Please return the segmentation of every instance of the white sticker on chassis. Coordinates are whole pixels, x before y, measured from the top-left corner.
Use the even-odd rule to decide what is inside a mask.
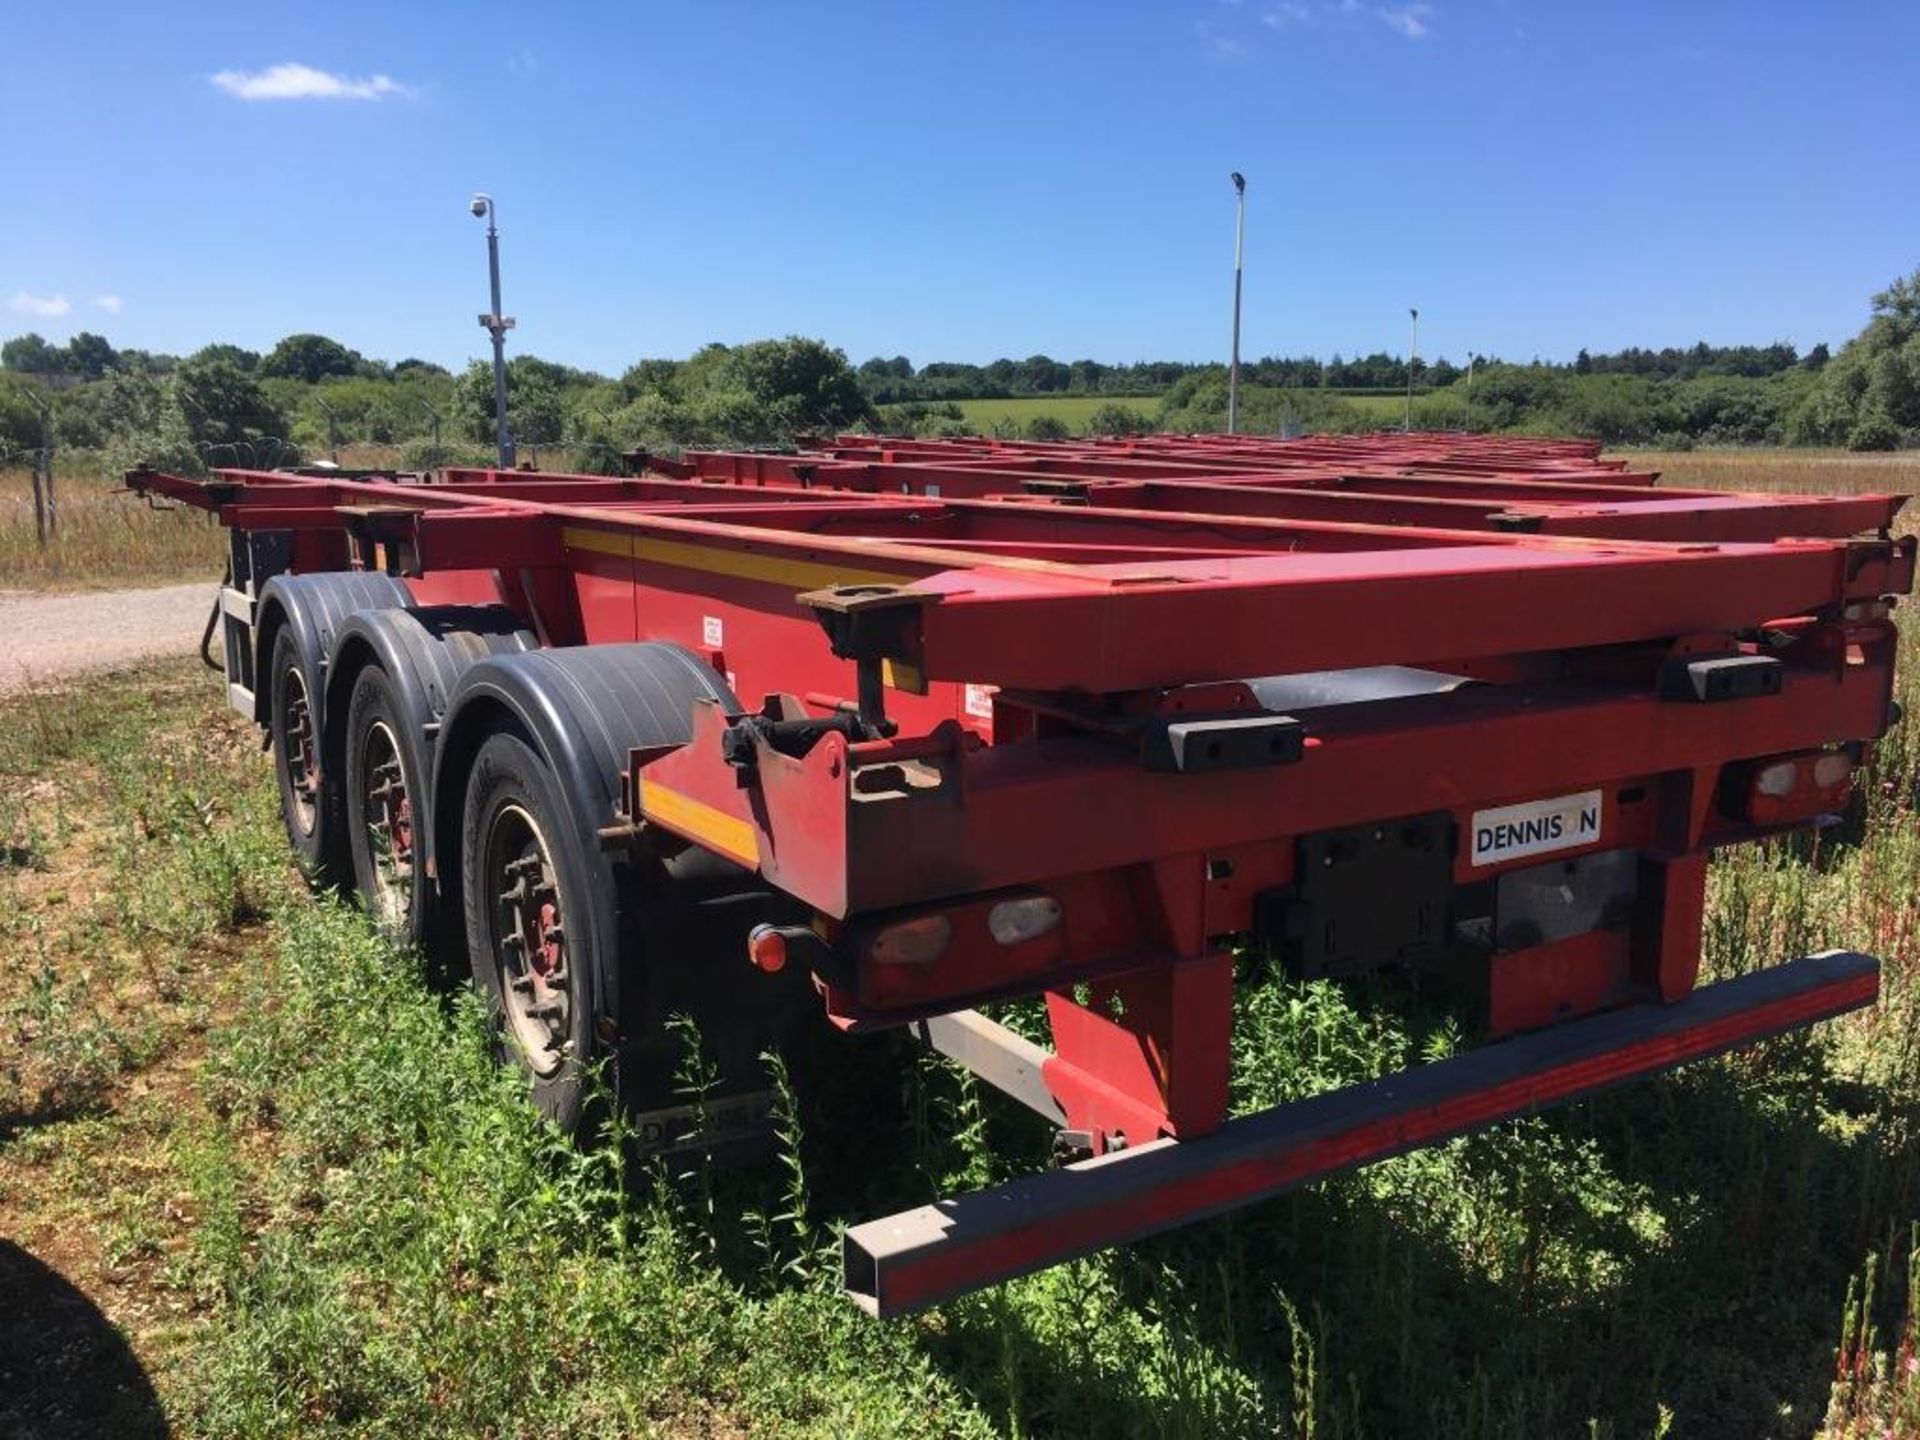
[[[1602,791],[1590,791],[1474,812],[1469,865],[1478,866],[1585,845],[1599,840],[1602,814]]]

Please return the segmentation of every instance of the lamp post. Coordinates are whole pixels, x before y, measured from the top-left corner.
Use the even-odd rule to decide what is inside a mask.
[[[1412,331],[1409,357],[1405,415],[1403,427],[1403,432],[1411,432],[1411,410],[1417,361],[1418,312],[1417,308],[1410,308]]]
[[[1240,361],[1240,339],[1245,201],[1245,178],[1236,170],[1229,175],[1236,192],[1236,233],[1234,267],[1234,290],[1227,426],[1229,435],[1237,432]]]
[[[515,448],[508,421],[504,343],[506,331],[514,327],[514,318],[502,315],[497,208],[491,196],[476,192],[470,203],[470,211],[475,217],[487,219],[487,226],[491,311],[478,317],[480,325],[489,331],[492,339],[496,433],[499,467],[510,470],[515,465]]]
[[[1471,397],[1474,369],[1477,358],[1473,352],[1469,352],[1469,364],[1467,370],[1465,396],[1465,422],[1463,428],[1467,431],[1471,432]]]

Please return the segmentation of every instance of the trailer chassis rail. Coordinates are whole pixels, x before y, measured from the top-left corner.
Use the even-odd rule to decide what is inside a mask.
[[[1193,1222],[1389,1157],[1555,1107],[1875,1003],[1881,967],[1876,958],[1833,950],[1702,988],[1674,1005],[1645,1004],[1594,1016],[1237,1119],[1197,1140],[1164,1139],[852,1226],[843,1238],[844,1283],[849,1297],[871,1316],[889,1318],[1103,1249]]]

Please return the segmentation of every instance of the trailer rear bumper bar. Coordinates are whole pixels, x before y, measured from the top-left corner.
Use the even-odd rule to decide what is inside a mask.
[[[1239,1119],[1196,1141],[1162,1140],[853,1226],[843,1236],[844,1278],[849,1297],[871,1316],[889,1317],[1206,1217],[1384,1158],[1559,1105],[1875,1003],[1880,963],[1871,956],[1834,950],[1706,987],[1674,1005],[1644,1004],[1580,1020]]]

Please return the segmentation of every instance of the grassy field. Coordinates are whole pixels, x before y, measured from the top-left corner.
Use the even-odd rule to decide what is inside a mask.
[[[1681,487],[1760,491],[1912,494],[1920,491],[1920,453],[1854,454],[1838,450],[1733,448],[1684,451],[1625,450],[1617,453],[1635,467],[1660,471],[1662,483]]]
[[[1092,415],[1104,406],[1117,405],[1130,409],[1149,422],[1159,413],[1160,397],[1082,396],[1042,397],[957,400],[966,424],[982,433],[991,434],[997,425],[1010,424],[1023,430],[1035,418],[1045,415],[1058,419],[1076,433],[1084,433]]]
[[[1044,415],[1060,420],[1073,434],[1086,434],[1092,415],[1106,405],[1123,405],[1151,423],[1160,413],[1161,399],[1157,396],[1101,396],[1072,395],[963,400],[955,402],[967,425],[983,434],[992,434],[997,427],[1010,426],[1022,431],[1035,419]],[[1397,425],[1404,412],[1404,400],[1395,395],[1353,395],[1342,393],[1340,398],[1384,426]],[[1263,387],[1247,386],[1248,398],[1269,392]]]
[[[30,471],[22,468],[0,468],[0,589],[83,589],[219,577],[225,553],[225,536],[205,513],[183,508],[162,514],[119,488],[118,483],[89,474],[56,474],[57,529],[50,545],[39,545],[35,524]]]
[[[1920,1199],[1920,729],[1905,723],[1881,745],[1853,823],[1838,840],[1732,851],[1713,870],[1707,968],[1718,977],[1829,944],[1871,949],[1887,962],[1881,1007],[1543,1119],[1517,1123],[881,1327],[839,1299],[832,1245],[839,1224],[1042,1164],[1044,1128],[949,1069],[887,1043],[832,1037],[792,1059],[784,1167],[669,1175],[608,1148],[584,1154],[554,1141],[489,1063],[477,1016],[344,908],[309,897],[288,866],[258,745],[205,672],[185,663],[0,707],[0,1435],[796,1435],[1903,1436],[1920,1433],[1920,1387],[1907,1308]],[[1251,1109],[1447,1053],[1464,1039],[1452,1014],[1403,982],[1299,984],[1261,973],[1240,987],[1235,1106]],[[1638,457],[1684,483],[1855,485],[1852,460],[1693,454]],[[1920,631],[1907,630],[1902,700],[1920,714]],[[1916,488],[1912,461],[1863,483]]]

